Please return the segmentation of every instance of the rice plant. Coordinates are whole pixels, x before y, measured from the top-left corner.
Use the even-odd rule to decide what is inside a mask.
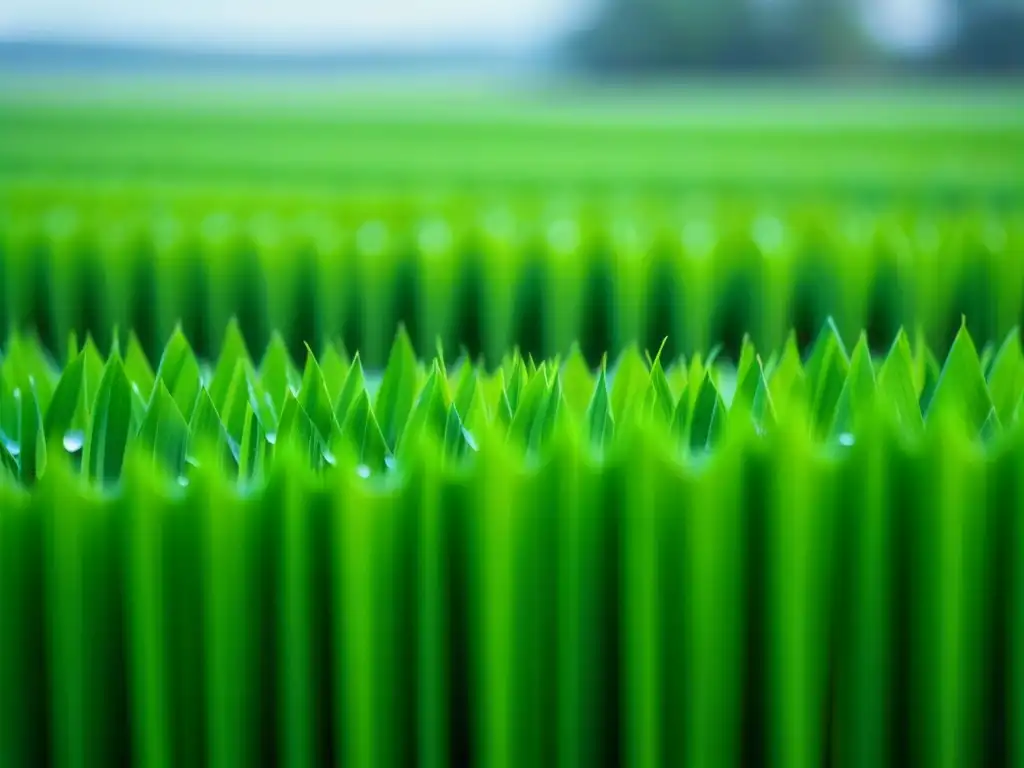
[[[367,110],[290,93],[289,110],[264,95],[184,96],[167,92],[77,99],[65,89],[0,93],[0,767],[215,766],[906,766],[1024,765],[1024,278],[1024,136],[1014,100],[886,99],[824,111],[808,101],[699,109],[602,106],[561,95],[550,103],[475,103],[469,110],[425,96]]]
[[[850,347],[829,322],[804,356],[791,336],[779,350],[759,352],[747,338],[735,362],[713,352],[671,360],[633,348],[592,370],[579,351],[538,363],[513,351],[491,372],[468,358],[421,360],[401,330],[379,378],[334,345],[294,362],[277,334],[256,360],[232,323],[212,364],[197,358],[180,330],[172,335],[153,369],[132,335],[105,357],[88,337],[58,366],[32,338],[14,336],[5,347],[0,375],[2,600],[11,617],[0,636],[2,739],[7,764],[408,764],[751,764],[979,764],[1021,760],[1024,559],[1020,483],[1024,445],[1024,360],[1017,332],[979,351],[964,326],[941,363],[921,339],[900,331],[885,355],[873,355],[863,334]]]
[[[780,348],[791,329],[804,350],[827,317],[850,339],[864,329],[874,352],[882,352],[901,326],[924,332],[930,345],[944,354],[966,314],[973,334],[983,343],[998,340],[1024,320],[1024,226],[1016,208],[1004,214],[983,208],[949,213],[910,208],[869,213],[842,205],[750,206],[736,200],[707,212],[695,207],[677,211],[656,195],[625,211],[599,200],[545,213],[513,200],[502,206],[451,200],[402,212],[415,198],[285,213],[246,207],[181,209],[157,217],[126,203],[102,213],[87,207],[13,205],[5,224],[0,218],[0,332],[34,332],[48,348],[63,355],[68,334],[91,335],[106,353],[117,329],[133,332],[147,354],[156,358],[162,343],[180,323],[199,355],[216,356],[227,319],[235,316],[246,342],[259,350],[276,331],[296,358],[306,342],[316,347],[339,339],[373,368],[383,367],[395,327],[404,325],[419,356],[431,356],[438,337],[451,353],[463,348],[493,366],[514,346],[536,358],[554,357],[577,342],[591,366],[633,344],[655,349],[667,335],[670,355],[691,354],[721,344],[735,356],[745,333],[763,348]]]

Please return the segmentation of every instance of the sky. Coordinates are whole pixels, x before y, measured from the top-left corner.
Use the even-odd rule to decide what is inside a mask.
[[[598,0],[337,0],[77,0],[1,0],[0,5],[0,39],[51,39],[92,42],[154,43],[223,49],[257,49],[271,52],[355,47],[431,49],[478,47],[515,51],[543,45],[582,23]],[[944,0],[861,0],[869,30],[885,42],[904,48],[924,47],[942,33]]]
[[[865,18],[869,31],[883,42],[900,48],[913,49],[926,47],[944,34],[950,20],[948,16],[948,4],[940,0],[867,0],[865,10]]]
[[[151,42],[233,48],[255,47],[272,50],[342,47],[461,47],[483,45],[514,49],[540,44],[572,27],[589,9],[591,0],[371,0],[337,0],[134,0],[3,0],[0,4],[0,39],[44,38],[82,41]]]

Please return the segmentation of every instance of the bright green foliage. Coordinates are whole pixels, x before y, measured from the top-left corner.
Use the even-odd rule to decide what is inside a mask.
[[[979,350],[999,343],[1024,314],[1024,266],[1019,258],[1024,236],[1019,206],[1004,212],[985,206],[936,211],[892,208],[867,216],[849,204],[826,201],[816,205],[784,198],[769,208],[724,196],[714,208],[676,205],[654,194],[622,206],[599,198],[549,206],[553,212],[539,212],[535,201],[514,195],[491,206],[476,198],[353,200],[330,206],[311,202],[318,215],[277,201],[224,203],[203,198],[171,209],[173,240],[162,241],[166,221],[131,199],[98,209],[44,196],[0,205],[0,337],[36,330],[47,347],[65,356],[68,337],[92,334],[105,354],[113,343],[111,328],[121,328],[124,365],[133,368],[143,348],[153,359],[180,321],[196,351],[218,360],[211,396],[219,406],[243,345],[266,354],[252,366],[264,375],[271,401],[279,412],[287,386],[297,386],[306,344],[326,356],[320,363],[332,396],[347,364],[335,344],[340,337],[373,368],[383,368],[388,358],[389,330],[404,323],[417,358],[432,355],[439,337],[449,352],[464,348],[493,367],[515,343],[537,361],[567,352],[576,340],[592,366],[603,351],[616,358],[634,342],[652,350],[668,335],[672,355],[706,352],[715,344],[738,345],[736,329],[746,330],[761,349],[781,349],[791,325],[802,339],[811,339],[828,316],[848,340],[864,329],[876,353],[904,324],[944,355],[962,314],[970,317]],[[123,252],[103,235],[127,219],[138,229],[135,280],[82,281],[83,263],[116,274]],[[450,244],[440,253],[428,245],[439,226]],[[53,219],[66,216],[72,234],[54,232]],[[224,322],[236,315],[236,333],[222,337]],[[148,376],[139,371],[140,394],[149,398]],[[381,425],[390,446],[396,438],[383,415]],[[928,366],[912,344],[918,374]],[[511,217],[511,226],[495,229],[500,216]],[[328,224],[340,234],[327,240],[322,231]],[[79,303],[92,307],[88,313],[67,311]],[[936,243],[925,248],[922,231]],[[393,407],[406,408],[404,394]],[[622,230],[634,233],[625,245]]]
[[[344,454],[375,471],[407,465],[424,439],[443,443],[448,462],[471,463],[472,445],[484,432],[502,433],[515,453],[543,460],[552,436],[571,426],[598,456],[608,451],[621,431],[643,426],[672,439],[676,462],[714,449],[726,433],[733,415],[762,434],[802,418],[815,445],[823,449],[854,441],[869,413],[886,411],[909,439],[920,439],[927,422],[956,417],[982,448],[992,449],[1006,431],[1015,429],[1024,392],[1024,359],[1016,330],[993,352],[986,372],[966,327],[962,327],[944,362],[918,368],[908,335],[901,330],[885,356],[873,357],[862,333],[850,354],[831,320],[803,355],[790,335],[781,353],[769,355],[767,365],[748,337],[735,366],[720,353],[677,360],[666,367],[660,355],[645,358],[632,347],[594,372],[574,349],[566,359],[536,363],[514,351],[497,371],[488,373],[464,357],[448,367],[440,357],[425,365],[415,357],[404,329],[399,331],[383,375],[367,377],[359,356],[331,363],[334,396],[315,354],[307,347],[302,374],[275,335],[257,369],[233,322],[228,328],[223,353],[204,384],[201,365],[179,330],[169,339],[154,375],[141,351],[131,352],[131,365],[116,352],[99,362],[100,382],[90,397],[86,351],[76,353],[63,369],[49,362],[34,340],[18,338],[0,366],[0,418],[6,462],[24,485],[32,485],[44,471],[48,455],[81,452],[81,471],[89,479],[108,486],[118,480],[126,451],[134,443],[174,479],[195,463],[201,450],[229,451],[245,479],[282,443],[298,438],[315,467]],[[76,427],[79,412],[89,416],[85,430]]]
[[[432,92],[237,89],[51,84],[42,79],[0,90],[0,499],[0,768],[143,766],[764,766],[1024,766],[1024,353],[1016,327],[1024,318],[1024,134],[1019,86],[905,90],[688,88],[643,96],[517,89],[494,100]]]
[[[591,765],[615,753],[636,765],[747,765],[755,748],[779,765],[880,765],[977,765],[1024,761],[1024,413],[1019,336],[1014,332],[983,361],[965,328],[937,369],[929,398],[926,359],[902,332],[883,357],[874,358],[862,335],[850,348],[829,322],[803,354],[794,341],[764,358],[748,338],[735,365],[722,353],[670,362],[631,350],[591,371],[578,355],[537,363],[512,351],[501,369],[489,373],[467,359],[419,361],[400,332],[382,377],[365,373],[358,354],[322,366],[309,349],[301,370],[275,341],[255,366],[245,347],[229,340],[208,378],[180,334],[172,336],[154,374],[142,358],[110,354],[91,398],[86,353],[77,351],[61,371],[23,337],[5,351],[0,372],[0,604],[19,618],[0,633],[0,745],[10,765],[41,765],[51,753],[60,765],[250,765],[272,752],[283,765],[406,765],[410,764]],[[133,415],[133,399],[149,388],[140,420]],[[90,416],[84,434],[74,424],[80,409]]]

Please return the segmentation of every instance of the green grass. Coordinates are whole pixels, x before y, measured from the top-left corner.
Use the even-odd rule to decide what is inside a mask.
[[[584,85],[512,86],[494,92],[426,84],[420,89],[326,82],[249,85],[228,80],[204,88],[130,78],[113,84],[46,81],[7,88],[0,105],[0,188],[18,189],[52,182],[91,186],[139,185],[161,189],[197,185],[218,189],[270,188],[332,192],[361,188],[464,189],[466,185],[556,189],[581,185],[615,190],[654,186],[676,191],[738,188],[755,192],[860,195],[922,194],[934,199],[971,195],[1019,198],[1024,170],[1024,116],[1018,87],[952,83],[943,88],[795,87],[700,85],[661,90],[596,88]]]
[[[206,90],[167,81],[70,81],[0,86],[0,377],[0,766],[466,765],[935,766],[1024,765],[1024,349],[1024,116],[1015,85],[869,90],[691,88],[615,93],[561,86],[505,94],[221,84]]]
[[[1020,472],[1024,455],[1024,357],[1017,334],[979,352],[964,328],[941,364],[925,345],[901,332],[885,356],[873,358],[863,336],[850,349],[828,324],[803,359],[793,342],[763,357],[747,342],[737,363],[714,356],[669,361],[630,350],[595,373],[578,354],[538,364],[513,354],[493,376],[467,362],[419,361],[400,332],[380,381],[333,347],[298,368],[278,339],[255,361],[232,325],[213,366],[197,361],[183,335],[172,337],[153,372],[134,340],[105,360],[89,341],[60,369],[29,339],[13,339],[4,349],[0,417],[4,438],[0,517],[3,604],[20,617],[0,634],[0,741],[9,764],[106,765],[129,758],[140,764],[240,765],[271,754],[288,766],[322,764],[331,756],[356,765],[450,764],[592,764],[618,756],[631,764],[747,764],[757,752],[778,765],[878,764],[890,755],[921,765],[983,764],[990,759],[1020,760],[1022,589]]]
[[[964,316],[980,344],[998,340],[1024,320],[1024,219],[1018,210],[1000,214],[982,206],[947,212],[894,205],[875,211],[834,204],[760,204],[722,197],[716,205],[673,205],[651,196],[620,204],[593,200],[558,206],[514,197],[490,204],[464,197],[428,203],[413,197],[356,201],[314,208],[219,204],[216,199],[154,211],[126,196],[108,204],[50,207],[25,203],[0,220],[0,330],[35,332],[48,348],[62,355],[68,333],[91,333],[104,351],[109,349],[114,328],[134,332],[152,357],[179,321],[202,356],[217,354],[222,327],[235,315],[249,345],[261,349],[277,329],[293,354],[339,339],[372,367],[382,367],[394,328],[405,324],[420,355],[430,355],[438,337],[452,353],[463,347],[493,366],[512,344],[539,358],[563,354],[577,341],[591,363],[630,344],[655,347],[668,335],[672,354],[689,353],[721,343],[734,354],[746,332],[762,347],[778,347],[792,327],[803,347],[829,316],[849,338],[864,328],[875,351],[885,347],[901,325],[920,330],[942,355]]]
[[[941,352],[964,314],[979,341],[998,340],[1022,320],[1020,258],[1024,188],[1024,115],[1016,87],[967,83],[894,88],[707,84],[628,90],[560,83],[507,86],[505,91],[365,84],[216,81],[206,87],[144,78],[98,82],[42,78],[0,89],[0,335],[32,330],[59,355],[69,332],[90,333],[108,350],[114,326],[135,332],[151,356],[180,320],[200,354],[216,354],[220,328],[236,315],[248,342],[259,348],[279,329],[293,354],[339,337],[379,368],[397,323],[407,326],[419,355],[430,354],[435,337],[495,362],[513,343],[538,357],[563,353],[577,340],[591,359],[635,342],[653,347],[666,335],[678,354],[724,343],[734,352],[744,331],[771,348],[794,326],[804,344],[829,315],[848,336],[866,328],[874,345],[887,343],[900,325],[922,328]]]

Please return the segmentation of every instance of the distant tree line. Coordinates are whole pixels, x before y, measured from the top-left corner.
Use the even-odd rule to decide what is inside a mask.
[[[866,30],[857,0],[604,0],[590,25],[571,38],[566,49],[571,61],[585,69],[606,72],[639,73],[674,72],[685,70],[724,72],[791,71],[876,71],[882,69],[905,69],[917,72],[998,74],[1024,71],[1024,0],[955,0],[951,35],[926,52],[900,53],[883,48]]]

